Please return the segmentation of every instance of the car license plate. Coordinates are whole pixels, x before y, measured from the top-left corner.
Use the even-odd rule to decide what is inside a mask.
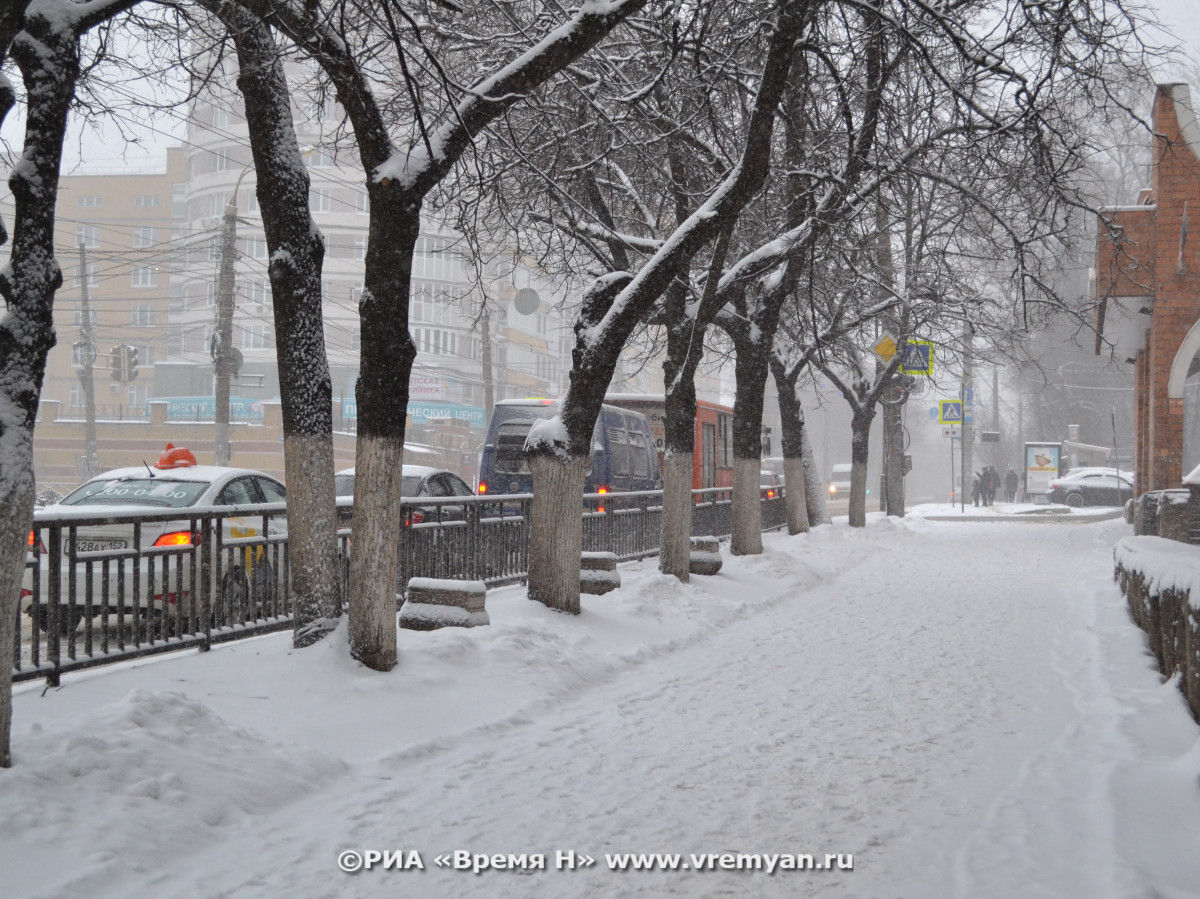
[[[128,541],[121,539],[77,539],[75,545],[75,552],[99,552],[117,550],[126,548]]]

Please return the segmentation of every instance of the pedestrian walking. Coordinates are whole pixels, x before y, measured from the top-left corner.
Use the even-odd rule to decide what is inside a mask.
[[[979,473],[976,473],[973,479],[971,491],[971,495],[973,502],[973,506],[977,507],[980,505],[981,489],[981,477]]]
[[[1006,491],[1006,498],[1008,502],[1014,502],[1016,497],[1017,488],[1019,480],[1017,473],[1011,467],[1010,463],[1004,479]]]

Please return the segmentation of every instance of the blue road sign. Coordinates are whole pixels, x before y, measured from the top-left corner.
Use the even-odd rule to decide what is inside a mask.
[[[963,423],[963,401],[956,399],[951,400],[939,400],[939,415],[938,419],[939,423],[946,425],[958,425]]]
[[[902,374],[932,376],[934,363],[933,343],[929,341],[910,340],[905,345],[899,369]]]

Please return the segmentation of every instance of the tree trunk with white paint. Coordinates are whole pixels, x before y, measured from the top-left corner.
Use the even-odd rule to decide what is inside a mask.
[[[762,540],[761,487],[760,483],[761,459],[734,459],[733,516],[731,546],[731,553],[735,555],[749,555],[762,553]]]
[[[663,462],[663,508],[659,568],[662,573],[672,575],[685,582],[689,581],[690,573],[693,468],[693,455],[667,455]]]
[[[789,534],[807,533],[809,529],[803,458],[784,456],[785,492]]]
[[[349,640],[351,655],[373,670],[386,671],[396,665],[397,597],[399,590],[399,542],[401,515],[403,444],[390,437],[359,434],[356,447],[355,520],[353,546],[351,556],[351,589],[349,599]],[[387,525],[382,530],[369,527],[372,522]]]
[[[818,470],[807,427],[801,430],[801,453],[808,520],[810,527],[821,524],[831,524],[831,519],[826,502],[826,497],[821,476]]]
[[[307,205],[310,183],[292,123],[290,95],[280,55],[271,32],[252,15],[235,6],[221,6],[217,10],[233,35],[239,61],[237,82],[244,99],[257,182],[257,192],[270,258],[268,269],[278,350],[286,480],[288,486],[290,583],[294,621],[293,643],[296,648],[313,644],[335,628],[341,615],[342,599],[339,587],[332,431],[332,388],[325,344],[322,305],[322,271],[325,246]]]
[[[529,598],[540,602],[558,611],[574,614],[580,613],[580,567],[582,547],[582,497],[590,458],[571,457],[565,462],[557,455],[539,452],[527,455],[532,475],[536,500],[531,515],[529,538]]]

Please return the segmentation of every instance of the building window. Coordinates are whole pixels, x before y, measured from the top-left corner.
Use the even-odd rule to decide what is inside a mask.
[[[227,127],[231,124],[232,116],[228,109],[214,106],[212,109],[212,124],[216,127]]]
[[[450,250],[452,244],[449,239],[422,235],[417,240],[414,255],[414,277],[445,280],[457,277],[457,264]]]
[[[72,315],[72,322],[74,326],[81,326],[83,321],[83,316],[82,309],[74,309]],[[89,322],[92,327],[94,327],[96,323],[96,310],[89,308]]]
[[[89,208],[100,207],[102,204],[102,198],[99,196],[79,196],[77,199],[77,207]]]
[[[134,197],[134,205],[137,207],[158,207],[161,201],[159,195],[138,195]]]
[[[271,294],[269,284],[263,280],[259,279],[250,282],[247,291],[247,298],[250,303],[262,308],[269,305]]]
[[[266,260],[268,253],[265,237],[255,237],[247,239],[247,255],[254,259],[261,260]]]
[[[148,327],[155,325],[155,311],[152,306],[144,305],[136,305],[131,308],[130,322],[131,326],[138,327]]]
[[[209,196],[209,215],[216,217],[223,216],[228,200],[227,194],[223,192],[218,192]]]
[[[127,387],[126,402],[127,405],[133,407],[144,407],[150,397],[150,385],[145,383],[139,384],[132,383]]]
[[[99,285],[99,265],[95,263],[89,263],[87,266],[87,285],[90,287],[95,287]],[[80,266],[74,266],[74,286],[78,288],[82,286],[83,280]]]
[[[158,229],[153,226],[135,226],[133,232],[133,246],[136,248],[142,248],[154,246],[158,243]]]
[[[206,304],[209,308],[215,306],[217,301],[218,284],[215,280],[206,284]]]
[[[369,212],[369,199],[366,191],[357,191],[355,201],[356,213],[360,215],[367,215]]]
[[[134,265],[131,271],[131,286],[135,288],[144,288],[157,286],[157,266],[140,266]]]
[[[229,161],[229,156],[227,148],[210,152],[210,171],[215,173],[228,171]]]
[[[264,323],[253,322],[246,325],[242,328],[242,348],[247,349],[273,349],[273,337],[271,327]]]
[[[450,331],[428,328],[417,328],[412,331],[415,343],[419,352],[435,355],[456,355],[456,334]]]
[[[258,196],[255,188],[251,187],[248,191],[246,210],[252,213],[258,213],[260,209]]]
[[[354,237],[353,252],[353,258],[357,260],[361,260],[365,259],[367,244],[367,238],[364,236]]]
[[[313,189],[310,193],[310,211],[317,213],[326,213],[330,212],[331,206],[331,196],[329,190],[319,189]]]
[[[83,390],[81,385],[76,384],[71,386],[69,402],[70,406],[75,407],[80,407],[85,405]]]
[[[94,249],[100,247],[100,228],[96,225],[78,225],[76,228],[76,245],[82,245],[87,248]]]
[[[322,147],[317,147],[311,154],[309,158],[309,162],[312,167],[319,168],[327,168],[333,166],[333,157],[328,148]]]

